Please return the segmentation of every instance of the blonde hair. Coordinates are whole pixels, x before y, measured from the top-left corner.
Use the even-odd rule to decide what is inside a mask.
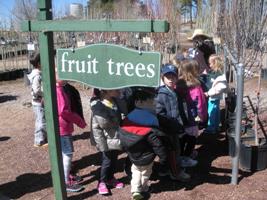
[[[181,70],[180,67],[181,69],[181,61],[179,61],[176,57],[176,55],[175,55],[171,58],[170,63],[170,64],[174,65],[177,69],[178,74],[177,72],[178,76],[179,75]]]
[[[181,65],[181,76],[180,78],[186,81],[187,85],[200,85],[200,81],[198,80],[199,72],[199,65],[197,61],[190,59],[183,61]]]
[[[213,62],[213,66],[210,66],[213,71],[218,72],[222,72],[223,70],[223,61],[222,59],[219,55],[213,54],[209,57],[209,61],[210,63]]]

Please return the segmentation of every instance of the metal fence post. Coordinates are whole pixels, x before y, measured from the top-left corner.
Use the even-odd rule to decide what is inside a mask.
[[[243,106],[243,100],[244,80],[244,67],[242,63],[239,63],[236,68],[237,72],[237,100],[236,115],[235,134],[235,151],[234,156],[232,160],[232,173],[231,184],[232,184],[236,185],[238,181],[238,171],[239,167],[240,147],[240,138],[241,126],[241,122]]]

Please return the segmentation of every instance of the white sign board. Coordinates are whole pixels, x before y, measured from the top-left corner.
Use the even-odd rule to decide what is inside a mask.
[[[151,42],[151,41],[150,37],[143,37],[143,43],[146,44],[150,44]]]
[[[84,47],[85,45],[85,41],[78,41],[77,43],[77,47]]]
[[[27,50],[30,51],[34,51],[35,49],[35,45],[33,43],[29,43],[28,45],[27,43]]]

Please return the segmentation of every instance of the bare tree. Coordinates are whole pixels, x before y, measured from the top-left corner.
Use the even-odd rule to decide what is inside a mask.
[[[258,145],[258,116],[260,96],[260,83],[261,85],[260,77],[261,69],[263,65],[263,57],[266,52],[266,38],[267,12],[266,1],[260,0],[261,1],[247,0],[234,0],[236,1],[227,2],[225,5],[224,15],[225,17],[224,22],[221,22],[224,31],[221,35],[225,44],[236,52],[236,56],[238,61],[244,63],[245,67],[248,72],[252,70],[259,74],[256,108],[255,117],[255,144]]]
[[[12,9],[12,14],[13,16],[15,29],[19,29],[19,27],[22,21],[25,20],[31,20],[36,19],[37,13],[37,5],[36,0],[15,0],[14,5],[14,6]]]
[[[222,0],[206,0],[206,4],[203,4],[203,11],[205,8],[205,13],[202,12],[202,16],[199,16],[198,23],[199,27],[204,29],[212,35],[221,37],[222,41],[227,44],[229,48],[236,51],[237,55],[237,59],[245,64],[245,66],[249,69],[256,64],[261,66],[261,57],[264,51],[264,32],[266,32],[267,10],[266,4],[267,2],[266,0],[260,0],[256,1],[252,0],[234,0],[230,1]]]
[[[262,58],[265,48],[264,43],[264,32],[266,32],[267,18],[267,13],[261,0],[261,3],[251,0],[246,0],[242,1],[240,0],[236,0],[229,4],[225,11],[224,27],[225,32],[222,37],[227,45],[231,48],[236,50],[237,54],[237,59],[245,64],[249,71],[253,67],[257,67],[261,65]],[[265,9],[265,12],[262,10]]]

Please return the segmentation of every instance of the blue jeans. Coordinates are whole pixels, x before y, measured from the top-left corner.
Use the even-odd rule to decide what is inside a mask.
[[[47,141],[46,123],[44,111],[44,107],[40,105],[33,105],[33,109],[35,116],[35,125],[34,140],[34,144],[38,145],[44,143],[48,142]]]
[[[220,100],[209,100],[208,103],[208,125],[206,130],[208,131],[215,132],[218,130],[220,122]]]
[[[65,181],[67,184],[69,180],[69,178],[71,168],[71,164],[74,150],[73,141],[73,139],[71,135],[67,135],[69,136],[60,136],[61,147],[62,155],[63,165]]]
[[[71,135],[67,135],[69,136],[60,136],[61,147],[62,153],[67,154],[65,155],[73,154],[74,150],[73,141],[73,139]]]

